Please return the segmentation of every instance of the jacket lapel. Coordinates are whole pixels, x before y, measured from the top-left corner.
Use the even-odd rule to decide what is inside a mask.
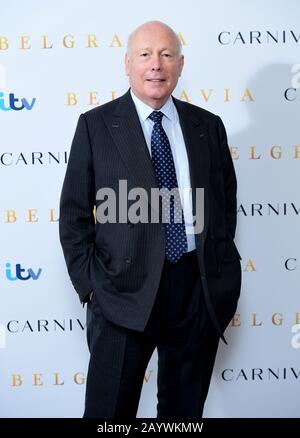
[[[152,164],[152,162],[137,113],[129,91],[120,99],[120,101],[113,115],[107,117],[106,123],[122,159],[128,170],[129,178],[135,187],[142,187],[147,191],[149,203],[150,202],[151,188],[157,187],[157,184]]]
[[[209,198],[208,194],[210,171],[210,159],[208,133],[206,126],[196,114],[189,107],[179,100],[173,98],[175,104],[177,109],[188,155],[191,183],[192,191],[193,195],[192,199],[193,205],[193,215],[195,215],[196,209],[196,205],[195,188],[204,188],[204,229],[200,236],[204,240],[206,235],[209,218]],[[196,234],[196,239],[199,237]]]

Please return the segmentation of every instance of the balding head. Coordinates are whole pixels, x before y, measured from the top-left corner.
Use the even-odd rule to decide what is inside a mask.
[[[164,23],[160,21],[150,21],[143,24],[138,27],[129,35],[127,43],[127,52],[128,54],[131,50],[134,39],[138,34],[140,32],[147,31],[154,32],[163,30],[168,33],[169,33],[171,37],[174,41],[175,46],[177,47],[177,51],[180,56],[182,52],[182,45],[180,40],[178,36],[171,27]]]
[[[129,76],[129,80],[133,93],[141,100],[148,105],[155,109],[161,108],[168,99],[176,86],[184,64],[184,59],[181,53],[181,43],[175,32],[167,25],[158,21],[152,21],[144,24],[135,29],[128,39],[128,46],[125,61],[126,74]]]

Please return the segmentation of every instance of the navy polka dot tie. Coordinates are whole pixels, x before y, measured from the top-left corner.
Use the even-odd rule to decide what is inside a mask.
[[[163,128],[162,123],[163,113],[159,111],[153,111],[149,117],[154,123],[151,138],[151,148],[152,160],[159,189],[166,188],[170,190],[178,188],[176,172],[169,140]],[[174,202],[174,196],[171,196],[169,202],[165,202],[163,197],[163,209],[170,211],[163,211],[169,219],[165,225],[166,235],[166,258],[174,263],[179,260],[183,253],[187,251],[187,240],[184,220],[182,208],[180,202]]]

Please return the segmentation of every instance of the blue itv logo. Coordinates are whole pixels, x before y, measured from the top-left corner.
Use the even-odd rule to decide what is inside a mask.
[[[37,272],[34,272],[32,268],[28,268],[27,270],[21,267],[21,264],[16,264],[15,267],[15,273],[12,272],[12,270],[11,263],[6,263],[6,279],[10,281],[23,280],[23,281],[31,279],[34,280],[38,280],[41,274],[42,270],[40,267]]]

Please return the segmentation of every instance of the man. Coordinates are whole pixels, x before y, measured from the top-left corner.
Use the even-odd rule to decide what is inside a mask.
[[[157,414],[158,418],[183,417],[201,418],[209,386],[219,340],[235,311],[240,292],[241,275],[239,255],[233,241],[236,227],[236,178],[227,143],[225,130],[219,117],[193,105],[174,99],[171,95],[181,74],[184,62],[180,41],[172,29],[161,22],[149,22],[136,29],[129,38],[125,64],[131,89],[120,98],[92,110],[80,116],[73,142],[61,196],[60,211],[60,237],[70,277],[81,301],[87,303],[87,336],[91,355],[87,379],[85,417],[135,418],[146,368],[155,347],[158,353],[157,399]],[[119,184],[125,181],[129,190],[141,187],[148,197],[147,210],[156,210],[151,203],[151,189],[192,189],[192,195],[185,203],[182,195],[181,222],[174,219],[179,211],[174,202],[169,203],[170,221],[138,221],[129,219],[104,221],[101,216],[101,202],[106,200],[98,191],[108,187],[117,196],[116,209],[118,214],[125,196]],[[204,189],[204,204],[200,210],[205,219],[200,232],[187,232],[192,219],[199,212],[195,188]],[[92,213],[97,206],[97,221]],[[167,206],[161,206],[164,213]]]

